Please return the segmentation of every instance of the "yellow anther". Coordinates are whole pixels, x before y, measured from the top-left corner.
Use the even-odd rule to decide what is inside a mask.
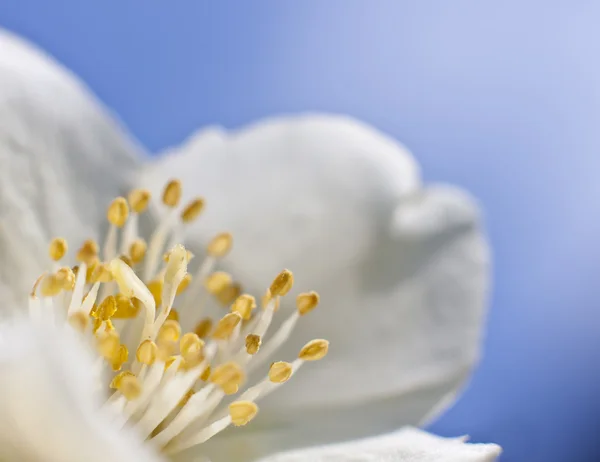
[[[133,267],[133,263],[130,257],[126,255],[120,255],[119,258],[122,261],[128,266],[132,268]]]
[[[215,297],[220,304],[225,307],[229,307],[242,293],[242,288],[240,284],[236,283],[232,283],[222,290],[216,294],[214,294]]]
[[[107,218],[110,223],[115,226],[120,228],[124,225],[128,217],[129,211],[128,205],[126,200],[122,197],[118,197],[114,199],[108,208],[107,213]]]
[[[155,362],[158,352],[158,348],[156,344],[150,340],[144,340],[138,347],[136,353],[136,358],[139,363],[147,365],[151,365]]]
[[[112,367],[114,371],[120,370],[122,366],[126,363],[128,359],[129,353],[125,345],[121,344],[117,350],[116,350],[114,355],[111,359]]]
[[[93,280],[94,272],[96,268],[100,263],[99,258],[95,257],[88,262],[86,272],[86,283],[89,284],[93,282]]]
[[[293,275],[291,271],[287,270],[283,270],[273,281],[269,289],[272,296],[276,297],[286,295],[291,289],[293,285]]]
[[[270,381],[274,383],[283,383],[287,381],[291,377],[292,373],[292,365],[287,362],[275,362],[271,364],[268,375]]]
[[[116,304],[117,309],[112,318],[119,319],[128,319],[136,317],[141,307],[140,301],[136,299],[132,299],[121,293],[120,293],[115,296]]]
[[[326,355],[328,351],[329,343],[327,340],[320,339],[316,339],[307,343],[301,350],[298,357],[305,361],[313,361],[322,359]]]
[[[181,399],[178,404],[179,407],[182,407],[186,405],[187,403],[195,393],[194,390],[191,389],[186,392],[186,393]]]
[[[186,273],[186,274],[179,285],[176,292],[176,295],[180,295],[189,285],[192,279],[192,277],[190,273]]]
[[[175,355],[171,355],[173,356],[169,356],[165,361],[164,359],[165,365],[165,370],[172,366],[175,362],[176,360],[180,358],[180,356]],[[159,345],[159,356],[162,356],[161,352],[161,348]]]
[[[218,258],[221,258],[227,255],[231,249],[233,241],[232,235],[227,232],[223,232],[214,237],[210,242],[207,247],[207,253],[211,256]]]
[[[241,426],[245,425],[251,421],[255,417],[258,412],[258,408],[256,404],[252,402],[248,401],[237,401],[229,404],[229,413],[231,417],[231,421],[234,426]]]
[[[77,261],[82,262],[89,264],[93,261],[97,259],[98,254],[99,250],[98,245],[95,240],[86,240],[82,245],[78,251],[76,257]]]
[[[181,218],[184,223],[191,223],[200,215],[203,210],[205,204],[203,198],[196,198],[187,205],[181,214]]]
[[[95,318],[94,317],[92,327],[92,331],[95,335],[102,326],[103,322],[103,321],[99,319]],[[97,307],[95,304],[91,312],[93,313]]]
[[[225,395],[232,395],[237,393],[239,389],[239,384],[231,382],[222,386],[221,388]]]
[[[142,213],[147,207],[151,198],[151,195],[149,191],[145,189],[134,189],[129,193],[128,197],[128,201],[131,208],[135,213]]]
[[[78,311],[69,316],[68,321],[71,326],[76,330],[80,332],[84,332],[89,324],[89,317],[83,311]]]
[[[142,386],[140,380],[134,375],[125,375],[120,381],[118,389],[123,395],[127,400],[134,400],[140,396],[142,391]]]
[[[160,342],[177,342],[181,335],[181,328],[180,324],[176,321],[172,320],[168,320],[162,325],[160,329],[158,334],[158,338]]]
[[[119,373],[115,375],[115,376],[112,380],[109,386],[112,389],[118,389],[121,387],[122,381],[125,377],[130,377],[135,375],[130,371],[123,371]]]
[[[316,292],[312,291],[311,292],[299,294],[296,299],[296,304],[298,312],[301,316],[306,314],[310,312],[316,308],[319,302],[319,296]]]
[[[180,350],[181,354],[185,360],[198,356],[199,353],[201,353],[204,346],[204,341],[202,341],[196,333],[188,332],[181,337],[180,342]]]
[[[211,367],[209,366],[207,366],[202,373],[199,378],[201,380],[205,382],[208,381],[211,374]]]
[[[274,307],[274,311],[278,311],[280,306],[280,298],[278,297],[277,296],[274,300],[269,289],[268,288],[265,294],[262,298],[261,303],[262,308],[265,309],[271,301],[273,301],[275,305]]]
[[[119,336],[114,330],[109,332],[102,332],[98,333],[96,337],[97,341],[97,348],[100,355],[106,359],[111,359],[115,356],[120,345],[120,341]]]
[[[212,329],[213,323],[212,319],[208,318],[204,318],[195,326],[194,331],[200,338],[204,338],[208,336]]]
[[[209,380],[213,383],[219,386],[226,386],[231,383],[239,384],[245,379],[244,373],[240,366],[236,363],[232,361],[225,363],[218,366],[213,370],[210,376]]]
[[[181,182],[178,180],[171,180],[165,187],[162,199],[164,204],[170,207],[176,207],[179,203],[181,198],[182,190]]]
[[[162,297],[163,285],[164,285],[162,280],[154,280],[147,283],[147,287],[154,299],[157,307],[162,304]]]
[[[91,277],[90,276],[91,282],[97,282],[106,283],[112,281],[113,277],[108,265],[109,264],[99,263],[93,267]]]
[[[92,312],[92,316],[103,321],[109,320],[117,311],[117,304],[115,296],[110,295],[105,298],[96,309]]]
[[[49,254],[52,260],[57,261],[61,260],[67,252],[68,248],[67,241],[62,238],[54,238],[51,242],[49,248]]]
[[[173,320],[179,322],[179,315],[178,311],[174,308],[172,308],[167,316],[166,320]]]
[[[231,310],[233,313],[237,313],[245,320],[249,320],[251,315],[252,310],[256,308],[256,302],[254,297],[247,294],[243,294],[236,299],[232,306]]]
[[[212,335],[213,338],[220,340],[225,340],[229,338],[233,332],[235,328],[241,320],[241,316],[237,313],[228,313],[219,321]]]
[[[51,297],[55,296],[59,294],[63,288],[63,282],[59,280],[55,274],[51,274],[44,277],[41,282],[40,288],[40,292],[43,297]]]
[[[175,342],[162,342],[158,344],[157,360],[158,359],[163,362],[167,365],[164,367],[168,367],[174,359],[176,357],[171,355],[175,352],[176,346]]]
[[[56,273],[56,282],[61,285],[63,290],[72,290],[75,285],[75,275],[71,269],[67,267],[64,267],[59,269]]]
[[[205,281],[205,288],[210,294],[215,295],[226,289],[226,288],[232,284],[232,278],[227,272],[215,272],[208,276]]]
[[[259,335],[253,334],[248,334],[245,340],[246,350],[248,354],[253,355],[257,353],[260,347],[261,343],[261,338]]]
[[[134,264],[140,263],[144,258],[146,253],[147,247],[146,243],[143,239],[139,238],[134,240],[130,246],[129,251],[129,255],[132,262]]]

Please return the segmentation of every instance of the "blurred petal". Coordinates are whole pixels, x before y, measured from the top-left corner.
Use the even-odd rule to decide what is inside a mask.
[[[36,327],[23,321],[0,325],[0,432],[0,459],[30,462],[121,462],[141,460],[148,462],[157,462],[161,460],[135,435],[128,429],[121,429],[111,424],[106,415],[101,413],[99,397],[93,394],[99,381],[93,374],[93,361],[69,327],[60,329]]]
[[[394,462],[494,462],[502,450],[495,444],[468,444],[459,439],[451,439],[441,438],[413,428],[406,428],[394,433],[361,441],[356,441],[335,445],[312,448],[280,454],[263,459],[259,462]]]
[[[303,116],[270,120],[231,134],[227,140],[216,141],[214,130],[195,138],[194,145],[205,149],[185,149],[163,158],[147,168],[142,182],[158,191],[168,178],[179,177],[184,181],[184,196],[203,195],[207,200],[206,214],[191,230],[189,245],[205,244],[212,235],[224,229],[234,233],[234,250],[223,265],[253,293],[260,296],[275,274],[286,266],[294,271],[296,284],[293,294],[315,288],[321,295],[321,307],[302,319],[289,342],[278,353],[275,359],[292,360],[306,340],[322,337],[332,340],[327,359],[307,366],[279,391],[261,403],[261,412],[252,426],[257,434],[235,437],[247,441],[246,450],[254,455],[315,442],[322,443],[375,434],[409,424],[418,424],[444,410],[463,384],[478,357],[488,278],[488,249],[480,228],[477,207],[467,195],[452,187],[421,188],[418,169],[409,153],[401,145],[368,127],[347,118],[331,116]],[[278,428],[278,439],[261,439],[261,428]],[[278,313],[279,320],[285,319],[285,308]],[[208,446],[227,440],[217,437]],[[293,295],[286,303],[291,310]]]
[[[105,208],[112,198],[125,188],[140,161],[140,150],[135,146],[78,79],[48,56],[9,32],[0,30],[0,222],[0,294],[5,304],[23,303],[32,282],[47,265],[47,242],[55,235],[65,236],[76,247],[86,237],[95,237],[105,214]]]

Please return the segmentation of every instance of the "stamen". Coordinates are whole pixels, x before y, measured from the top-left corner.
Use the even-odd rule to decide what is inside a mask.
[[[94,366],[98,373],[109,366],[114,372],[110,387],[115,390],[103,406],[113,417],[113,424],[118,430],[127,424],[136,427],[137,432],[166,453],[171,454],[204,442],[230,425],[243,426],[256,416],[258,408],[255,403],[288,381],[305,362],[319,360],[328,353],[328,341],[318,339],[307,343],[293,362],[278,361],[271,363],[267,376],[253,386],[245,389],[244,384],[249,373],[267,360],[289,337],[298,320],[315,309],[320,301],[317,292],[302,293],[296,297],[296,309],[270,338],[265,336],[283,296],[289,293],[294,283],[293,273],[283,270],[273,281],[262,300],[262,310],[257,312],[255,296],[242,293],[242,287],[227,272],[215,271],[216,263],[232,250],[232,235],[223,232],[212,239],[206,249],[207,256],[192,277],[186,270],[193,254],[179,243],[187,225],[199,217],[204,207],[204,199],[194,199],[180,211],[178,207],[182,196],[181,182],[173,180],[165,187],[162,197],[164,205],[169,209],[152,235],[148,245],[138,234],[138,215],[148,208],[151,193],[140,189],[132,191],[126,198],[116,198],[107,209],[107,216],[110,226],[100,260],[98,245],[94,240],[87,240],[76,253],[79,267],[59,267],[58,262],[68,253],[65,239],[57,238],[50,243],[49,254],[53,261],[50,273],[44,273],[34,285],[29,301],[30,315],[41,322],[56,322],[65,319],[62,309],[66,310],[66,322],[93,342],[98,355]],[[209,295],[231,310],[214,325],[210,318],[197,319]],[[144,283],[136,273],[144,261]],[[178,312],[174,307],[176,298],[185,291],[185,301],[177,301]],[[164,266],[160,258],[168,241],[170,250],[164,254]],[[230,402],[229,395],[237,395],[237,400]],[[130,361],[129,351],[136,353]]]

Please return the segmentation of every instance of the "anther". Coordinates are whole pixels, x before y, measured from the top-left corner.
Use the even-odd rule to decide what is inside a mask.
[[[247,294],[243,294],[236,299],[232,306],[231,311],[240,315],[242,319],[246,320],[250,319],[251,313],[254,308],[256,308],[256,302],[253,296]]]
[[[235,328],[241,320],[241,316],[237,313],[228,313],[219,321],[212,335],[213,338],[220,340],[225,340],[229,338],[233,332]]]
[[[302,360],[307,361],[313,361],[322,359],[326,355],[328,351],[329,343],[327,340],[320,339],[316,339],[307,343],[301,350],[298,357]]]
[[[139,363],[147,365],[151,365],[155,362],[158,352],[158,348],[156,344],[150,340],[144,340],[138,347],[136,353],[136,358]]]
[[[231,417],[231,421],[234,426],[241,426],[245,425],[251,421],[255,417],[258,412],[258,408],[256,404],[252,402],[248,401],[238,401],[230,404],[229,407],[229,413]]]
[[[110,223],[115,226],[119,228],[123,226],[128,218],[129,210],[126,200],[122,197],[116,197],[110,205],[107,212],[107,218]]]
[[[260,347],[261,343],[261,337],[255,334],[248,334],[245,339],[246,351],[248,354],[253,355],[257,353]]]
[[[231,276],[227,273],[219,271],[213,273],[206,278],[204,283],[206,289],[210,294],[215,295],[222,291],[226,288],[231,285],[232,281]]]
[[[286,295],[291,289],[293,285],[293,275],[291,271],[287,270],[283,270],[273,281],[269,289],[272,296],[276,297]]]
[[[68,248],[67,241],[62,238],[54,238],[51,242],[49,248],[49,254],[53,261],[57,261],[61,260],[67,252]]]
[[[139,238],[134,240],[130,246],[129,251],[129,255],[133,264],[140,263],[144,258],[146,253],[147,247],[146,243],[143,239]]]
[[[162,199],[164,204],[172,208],[176,207],[179,203],[181,198],[182,190],[181,182],[178,180],[171,180],[165,187]]]
[[[316,292],[312,291],[311,292],[299,294],[296,299],[296,304],[298,313],[302,316],[310,312],[316,308],[319,302],[319,296]]]
[[[181,218],[184,223],[191,223],[200,215],[204,208],[205,204],[203,198],[196,198],[187,205],[181,214]]]
[[[227,232],[223,232],[214,237],[210,242],[207,247],[207,253],[211,256],[218,258],[221,258],[227,255],[231,249],[233,241],[232,235]]]
[[[271,365],[268,375],[270,381],[274,383],[283,383],[287,381],[291,377],[292,371],[292,365],[287,362],[276,362]]]
[[[149,191],[144,189],[134,189],[129,193],[128,197],[128,201],[131,208],[134,212],[139,214],[146,210],[147,207],[151,198],[151,195]]]

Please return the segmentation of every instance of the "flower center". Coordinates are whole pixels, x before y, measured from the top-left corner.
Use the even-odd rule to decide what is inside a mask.
[[[58,237],[51,242],[49,252],[55,266],[37,280],[30,296],[30,316],[43,321],[66,320],[98,353],[98,391],[107,397],[104,407],[118,426],[133,425],[138,433],[159,450],[172,454],[206,441],[230,425],[241,426],[251,421],[258,412],[257,401],[275,390],[294,375],[304,362],[322,359],[328,351],[328,342],[320,339],[309,341],[292,362],[274,361],[266,370],[266,378],[249,387],[245,387],[248,374],[264,365],[290,335],[299,318],[313,310],[319,304],[319,296],[314,291],[297,295],[296,309],[268,339],[266,334],[283,297],[293,288],[293,274],[285,269],[277,276],[262,298],[262,309],[257,310],[254,296],[242,293],[241,286],[227,273],[216,270],[220,260],[231,251],[233,237],[228,233],[218,234],[206,247],[206,257],[192,274],[188,272],[193,255],[181,244],[187,226],[198,218],[205,205],[199,197],[180,209],[181,183],[175,179],[165,186],[161,204],[167,211],[147,242],[138,234],[138,217],[147,210],[151,196],[147,190],[134,190],[126,198],[118,197],[108,206],[107,217],[110,225],[101,254],[98,244],[92,240],[85,241],[76,253],[77,267],[60,266],[68,252],[67,241]],[[200,316],[211,296],[230,311],[217,321]],[[102,380],[108,371],[109,381]]]

